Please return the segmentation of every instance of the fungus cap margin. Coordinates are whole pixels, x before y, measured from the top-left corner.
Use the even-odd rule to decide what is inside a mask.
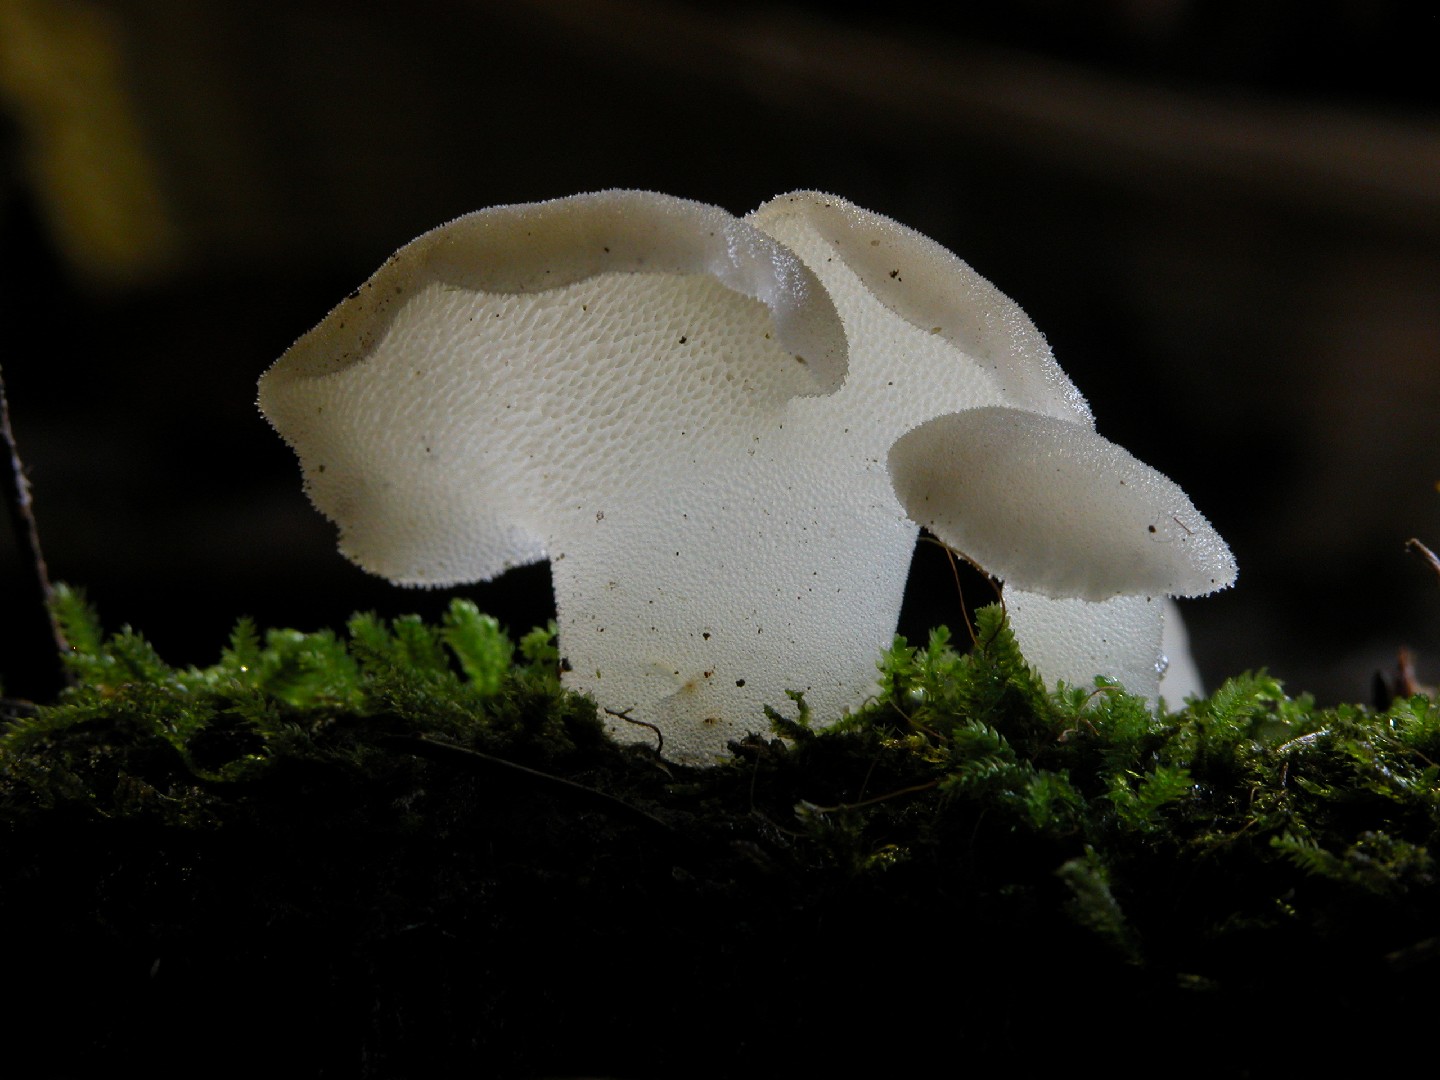
[[[1082,394],[1058,365],[1044,337],[1020,306],[941,243],[885,215],[861,208],[840,197],[806,189],[778,196],[751,213],[747,218],[772,235],[790,235],[784,219],[797,217],[835,252],[876,300],[898,319],[945,341],[992,380],[1003,403],[1093,425],[1093,416]]]

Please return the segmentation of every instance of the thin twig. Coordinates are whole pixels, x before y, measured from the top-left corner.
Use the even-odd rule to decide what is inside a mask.
[[[899,789],[851,803],[842,803],[831,806],[823,806],[812,804],[807,804],[808,808],[813,811],[823,813],[831,813],[861,808],[883,802],[909,794],[919,793],[937,787],[941,782],[938,778],[923,783]]]
[[[1406,541],[1406,547],[1411,550],[1418,551],[1438,574],[1440,574],[1440,558],[1427,546],[1415,538],[1411,538]]]
[[[940,543],[947,557],[955,584],[960,605],[960,610],[968,632],[972,647],[978,647],[978,638],[966,604],[959,573],[958,564],[955,550],[950,545]]]
[[[603,711],[609,715],[631,724],[644,727],[652,731],[657,738],[656,754],[663,753],[663,733],[659,726],[649,722],[633,718],[628,715],[630,707],[619,711],[604,707]]]
[[[4,487],[5,499],[22,558],[31,566],[32,593],[46,620],[55,649],[57,669],[69,678],[63,659],[69,654],[69,645],[52,607],[53,589],[41,546],[33,508],[32,496],[11,424],[3,373],[0,368],[0,439],[8,460],[8,468],[0,468],[0,481]]]
[[[666,832],[674,831],[668,823],[641,808],[615,796],[569,779],[529,767],[507,759],[426,735],[412,736],[394,736],[388,741],[421,749],[426,749],[518,773],[531,779],[612,810],[618,810],[635,819],[641,820]]]
[[[980,643],[966,603],[957,562],[962,560],[983,576],[995,594],[996,601],[1005,609],[1005,601],[1003,593],[995,577],[968,556],[930,534],[926,533],[920,538],[924,542],[929,542],[937,545],[946,553],[959,599],[961,612],[973,647],[978,647]]]

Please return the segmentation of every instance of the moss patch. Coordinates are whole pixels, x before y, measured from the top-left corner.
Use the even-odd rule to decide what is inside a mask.
[[[1045,691],[1025,664],[997,606],[978,613],[975,646],[962,656],[940,629],[919,649],[900,641],[881,661],[883,694],[861,712],[825,729],[772,717],[778,737],[737,744],[730,764],[686,770],[608,741],[589,702],[559,689],[552,627],[512,642],[492,621],[458,600],[440,626],[357,615],[343,635],[239,627],[212,668],[172,669],[134,632],[106,635],[76,593],[59,595],[78,685],[54,703],[12,718],[0,742],[0,924],[13,1000],[6,1056],[26,1075],[85,1075],[117,1062],[146,1062],[151,1075],[238,1075],[264,1068],[308,1076],[764,1076],[911,1072],[932,1064],[1118,1066],[1140,1054],[1170,1074],[1363,1060],[1428,1016],[1440,962],[1440,893],[1432,858],[1440,816],[1440,707],[1426,696],[1397,700],[1388,710],[1315,708],[1260,672],[1230,680],[1208,699],[1158,719],[1112,684]]]

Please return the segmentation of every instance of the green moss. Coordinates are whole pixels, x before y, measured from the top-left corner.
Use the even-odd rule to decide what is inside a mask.
[[[259,629],[242,619],[212,667],[173,669],[134,631],[106,635],[77,592],[57,594],[76,684],[56,703],[11,721],[0,740],[0,824],[9,843],[0,924],[10,956],[46,941],[84,944],[62,964],[49,946],[16,969],[59,996],[98,985],[67,1051],[75,1068],[100,1061],[128,1040],[170,1038],[179,1059],[214,1040],[236,1047],[247,1024],[275,1024],[276,1008],[311,1009],[302,1031],[315,1075],[411,1075],[442,1060],[510,1076],[602,1071],[630,1076],[766,1074],[801,1040],[812,1073],[869,1059],[892,1069],[929,1059],[930,1041],[906,1033],[943,1028],[952,1057],[997,1060],[1026,1047],[1036,1027],[1084,1041],[1121,1022],[1126,1046],[1170,1038],[1176,1014],[1206,1035],[1185,1060],[1221,1055],[1227,1018],[1272,1008],[1278,980],[1304,987],[1305,1005],[1389,1025],[1422,1009],[1440,957],[1440,891],[1432,856],[1440,820],[1440,706],[1425,696],[1396,701],[1388,710],[1317,707],[1261,672],[1230,679],[1209,698],[1160,718],[1111,683],[1046,690],[1023,661],[998,605],[978,612],[974,648],[961,655],[941,628],[920,648],[898,640],[881,660],[878,698],[832,726],[771,715],[777,736],[736,743],[731,763],[692,771],[608,741],[589,701],[560,689],[554,625],[512,641],[494,621],[458,599],[439,625],[357,614],[343,633]],[[143,976],[152,960],[189,973],[163,993]],[[746,1030],[744,1015],[771,1017],[764,1032]]]

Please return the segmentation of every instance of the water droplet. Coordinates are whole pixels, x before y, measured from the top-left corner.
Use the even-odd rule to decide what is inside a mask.
[[[1155,666],[1157,676],[1163,677],[1167,671],[1170,665],[1170,661],[1168,657],[1164,652],[1158,654]]]

